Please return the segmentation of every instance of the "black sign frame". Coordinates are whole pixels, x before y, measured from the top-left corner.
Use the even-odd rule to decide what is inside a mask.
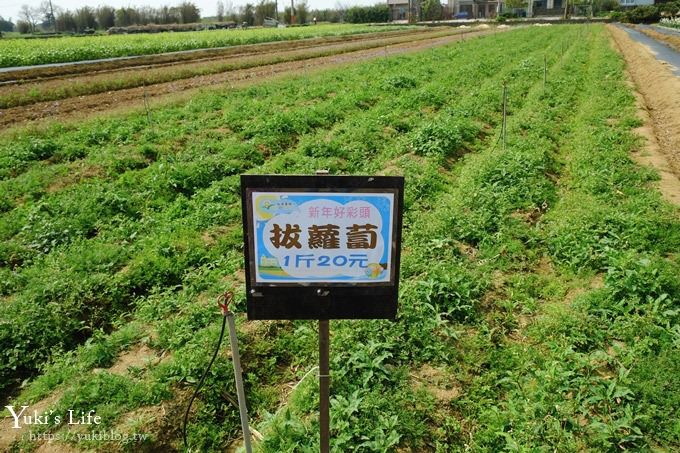
[[[241,189],[248,320],[300,319],[394,319],[397,311],[401,241],[403,218],[404,178],[399,176],[292,176],[270,175],[241,175]],[[272,192],[278,190],[289,192],[323,192],[394,193],[395,199],[393,220],[391,281],[376,283],[300,283],[290,284],[260,283],[255,281],[254,240],[250,232],[252,221],[252,201],[248,195],[254,191]]]

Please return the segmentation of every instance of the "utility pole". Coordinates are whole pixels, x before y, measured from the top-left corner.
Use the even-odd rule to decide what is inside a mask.
[[[291,0],[291,25],[295,24],[296,20],[295,16],[294,1],[295,0]]]
[[[53,9],[52,0],[49,0],[50,14],[50,19],[52,23],[53,29],[53,30],[55,33],[57,32],[56,27],[56,18],[55,18]]]

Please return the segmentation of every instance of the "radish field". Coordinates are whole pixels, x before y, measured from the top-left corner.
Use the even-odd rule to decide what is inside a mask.
[[[394,26],[377,28],[366,25],[333,24],[306,27],[224,30],[216,30],[172,33],[168,32],[153,34],[148,33],[75,37],[63,37],[47,39],[4,39],[0,41],[0,67],[10,67],[70,62],[119,57],[124,57],[200,49],[204,49],[278,41],[287,41],[308,38],[338,36],[410,28],[405,26]]]
[[[141,441],[62,440],[73,448],[109,451],[182,451],[181,418],[218,338],[221,320],[215,298],[233,289],[251,425],[262,435],[255,448],[264,452],[319,451],[316,321],[245,321],[239,174],[310,174],[323,167],[333,174],[405,175],[405,202],[399,307],[396,321],[331,321],[331,451],[598,451],[680,449],[680,210],[664,201],[654,187],[659,175],[630,159],[643,147],[633,94],[625,78],[623,61],[611,47],[607,31],[600,25],[524,27],[428,50],[236,88],[210,88],[186,103],[67,124],[4,132],[0,137],[0,395],[4,405],[40,404],[65,417],[68,410],[96,410],[103,424],[79,430],[149,434]],[[193,451],[220,451],[240,444],[240,426],[230,357],[224,345],[189,416],[188,441]],[[503,83],[508,88],[507,141],[501,139]],[[10,446],[16,451],[34,451],[41,444],[19,437]],[[63,434],[68,426],[33,426],[34,433]]]

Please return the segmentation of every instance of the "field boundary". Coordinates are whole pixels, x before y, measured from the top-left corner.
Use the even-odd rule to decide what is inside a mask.
[[[659,173],[661,179],[659,189],[666,200],[676,205],[680,205],[680,135],[680,78],[676,77],[647,50],[640,44],[635,42],[622,30],[612,26],[608,26],[613,46],[626,61],[626,72],[631,84],[632,91],[636,95],[639,115],[643,125],[636,131],[645,138],[644,153],[634,154],[635,159],[644,164],[653,166]]]
[[[199,76],[151,85],[64,99],[57,101],[42,102],[0,110],[0,126],[7,128],[14,126],[21,126],[28,122],[59,117],[60,124],[69,119],[76,119],[102,112],[113,112],[134,109],[144,109],[145,99],[155,105],[162,100],[172,102],[188,98],[197,89],[225,85],[230,88],[254,83],[277,76],[306,73],[358,62],[405,53],[415,52],[452,43],[456,41],[487,35],[508,30],[485,29],[481,31],[472,31],[464,35],[456,33],[412,42],[408,42],[318,57],[264,65],[214,74]]]

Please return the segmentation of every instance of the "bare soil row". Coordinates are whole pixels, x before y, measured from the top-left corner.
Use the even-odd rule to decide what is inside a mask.
[[[151,101],[174,100],[190,95],[190,91],[203,87],[225,84],[229,87],[252,83],[270,77],[286,74],[293,74],[395,54],[418,51],[482,35],[497,33],[494,29],[480,31],[447,29],[435,29],[425,33],[386,38],[359,40],[351,43],[331,44],[304,50],[296,50],[285,53],[281,51],[271,52],[266,59],[263,55],[242,57],[241,61],[242,67],[232,67],[219,71],[196,75],[200,65],[193,63],[185,63],[194,70],[188,73],[180,72],[178,66],[160,69],[173,71],[178,77],[167,81],[149,84],[142,78],[138,84],[116,90],[110,89],[95,92],[91,94],[67,96],[59,99],[0,109],[0,127],[7,128],[24,124],[30,121],[54,118],[63,121],[73,118],[89,117],[98,112],[123,111],[136,108],[142,108]],[[57,92],[61,87],[75,84],[80,85],[91,82],[95,85],[102,80],[92,80],[103,75],[81,77],[47,81],[40,87],[48,92]],[[122,70],[105,76],[135,80],[131,70]],[[36,90],[40,89],[34,83],[13,87],[19,90],[29,86]],[[8,96],[8,86],[0,89],[0,96]],[[149,70],[142,70],[148,75]],[[232,65],[237,62],[229,60]]]
[[[116,71],[126,68],[149,68],[186,62],[195,62],[206,61],[228,57],[237,57],[267,53],[280,50],[288,50],[308,48],[337,43],[344,43],[377,39],[386,39],[405,35],[412,36],[430,32],[429,28],[383,32],[314,38],[286,41],[281,41],[216,48],[129,57],[124,57],[101,60],[90,62],[81,62],[47,65],[14,70],[0,73],[0,83],[21,83],[32,80],[45,79],[70,75],[81,75],[111,71]]]

